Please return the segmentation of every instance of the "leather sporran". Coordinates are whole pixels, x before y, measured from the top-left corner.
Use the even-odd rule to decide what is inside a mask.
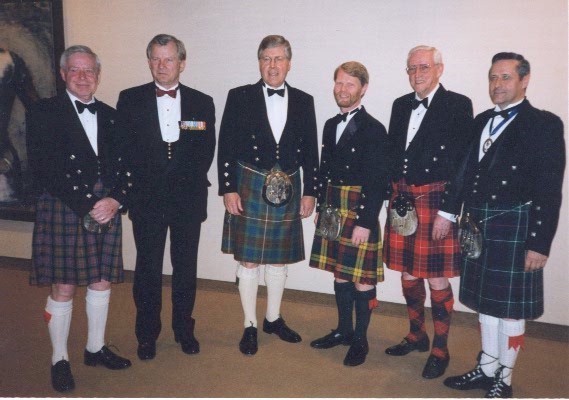
[[[339,209],[328,205],[323,205],[319,213],[317,226],[315,231],[316,235],[320,236],[330,241],[337,241],[340,237],[342,226],[342,217]]]
[[[88,214],[86,214],[82,219],[82,225],[85,230],[92,233],[99,234],[106,233],[112,226],[113,219],[106,223],[102,224],[99,223]]]
[[[412,200],[412,199],[405,195],[400,193],[392,202],[389,212],[390,224],[392,229],[398,234],[404,236],[410,236],[416,232],[418,224],[418,219],[416,209]]]
[[[289,176],[284,172],[273,168],[270,173],[266,176],[262,194],[264,201],[271,206],[276,207],[281,207],[287,204],[291,199],[293,195],[293,187]]]
[[[467,214],[461,218],[458,231],[459,237],[459,241],[463,254],[466,258],[473,259],[479,258],[482,252],[483,244],[483,235],[479,228],[469,215]]]

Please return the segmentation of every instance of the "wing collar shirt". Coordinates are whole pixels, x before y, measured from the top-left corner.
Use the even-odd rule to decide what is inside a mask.
[[[494,134],[490,135],[490,130],[491,124],[494,130],[505,119],[499,115],[489,119],[485,127],[482,132],[480,140],[479,149],[479,162],[486,153],[484,151],[484,144],[491,136],[494,143],[502,133],[512,121],[516,118],[517,114],[510,117],[503,125],[498,128]],[[496,104],[494,111],[504,111],[517,106],[522,103],[524,99],[523,99],[518,102],[511,104],[504,110],[501,110]]]
[[[85,131],[89,141],[96,155],[98,155],[97,128],[97,113],[93,114],[86,109],[81,113],[79,113],[76,106],[75,101],[78,101],[82,103],[87,104],[95,103],[95,98],[93,97],[89,103],[85,103],[74,95],[67,91],[67,93],[70,99],[82,125]]]
[[[406,151],[419,129],[427,110],[421,103],[416,109],[412,110],[409,122],[407,134]],[[434,90],[430,92],[427,96],[428,100],[428,105],[430,105],[433,97],[436,92],[439,89],[440,85],[438,83]],[[418,98],[417,94],[415,94],[415,99],[422,100]]]
[[[288,89],[284,83],[277,88],[272,88],[277,90],[284,89],[284,96],[282,97],[276,93],[271,96],[268,96],[267,89],[267,85],[263,82],[263,90],[267,112],[267,114],[271,129],[276,142],[279,143],[283,131],[287,120],[288,102]]]
[[[338,143],[347,125],[357,112],[353,112],[356,110],[360,111],[359,110],[361,106],[362,105],[358,105],[358,106],[348,111],[348,114],[345,121],[340,121],[337,126],[336,131],[336,144]]]
[[[157,87],[163,90],[170,90],[174,89],[178,91],[176,98],[173,98],[168,95],[157,97],[156,96],[160,129],[163,141],[170,143],[178,141],[180,133],[179,122],[181,119],[181,97],[179,89],[179,84],[176,88],[167,89],[156,83],[155,83]]]

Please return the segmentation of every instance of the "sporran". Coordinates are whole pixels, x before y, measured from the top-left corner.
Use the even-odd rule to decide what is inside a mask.
[[[340,237],[342,226],[342,217],[339,209],[328,205],[323,205],[320,212],[318,217],[318,221],[315,233],[319,236],[330,241],[337,241]]]
[[[469,259],[475,259],[479,258],[482,252],[483,242],[483,235],[479,228],[468,213],[461,218],[458,231],[460,245],[464,256]]]
[[[113,219],[109,220],[109,222],[102,224],[99,223],[88,214],[86,214],[81,220],[83,228],[87,231],[93,233],[98,234],[102,234],[107,232],[111,228],[113,224],[112,225]]]
[[[389,215],[391,228],[398,234],[404,236],[410,236],[416,232],[418,225],[418,219],[416,209],[411,198],[401,193],[393,200],[393,201],[389,210]]]
[[[281,207],[287,204],[291,199],[293,195],[293,187],[289,176],[284,172],[273,168],[270,173],[266,177],[262,193],[264,201],[269,205],[275,207]]]

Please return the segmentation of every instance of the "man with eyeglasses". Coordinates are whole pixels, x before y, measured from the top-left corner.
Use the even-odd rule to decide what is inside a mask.
[[[495,106],[477,116],[474,121],[476,136],[459,170],[445,207],[450,212],[459,212],[464,201],[464,214],[468,214],[483,233],[482,248],[477,258],[466,256],[463,260],[461,271],[460,302],[479,313],[481,346],[476,367],[462,375],[447,378],[443,384],[457,390],[486,389],[486,398],[513,398],[512,374],[520,349],[524,347],[525,320],[539,318],[544,312],[543,270],[546,265],[559,219],[566,156],[562,120],[552,113],[534,108],[525,97],[530,78],[530,64],[522,55],[510,52],[502,52],[494,55],[488,77],[490,98]]]
[[[280,313],[280,308],[289,264],[304,260],[305,254],[301,219],[310,216],[314,209],[317,189],[316,178],[318,163],[317,138],[314,104],[312,96],[290,86],[285,80],[290,69],[292,52],[289,42],[281,35],[269,35],[261,41],[257,53],[261,78],[257,83],[235,88],[229,91],[220,130],[218,159],[219,193],[223,198],[226,210],[223,229],[222,252],[232,255],[238,263],[237,274],[244,315],[244,332],[238,348],[244,355],[253,355],[258,351],[256,305],[261,263],[265,265],[265,281],[267,288],[267,306],[263,327],[265,333],[278,335],[284,341],[294,343],[302,341],[300,335],[287,326]],[[301,184],[301,168],[303,189]]]
[[[448,188],[450,179],[463,155],[470,139],[473,110],[471,100],[465,96],[446,90],[439,81],[444,69],[441,52],[435,48],[427,46],[417,46],[409,51],[406,70],[410,84],[414,91],[395,100],[393,104],[388,134],[395,152],[395,170],[392,180],[388,217],[385,229],[384,261],[389,269],[402,272],[401,282],[410,322],[410,330],[401,342],[384,350],[388,355],[403,356],[414,350],[430,353],[422,373],[423,378],[432,379],[443,375],[448,365],[450,357],[447,343],[454,300],[449,278],[460,275],[460,252],[454,215],[441,212],[442,196]],[[425,307],[426,293],[424,278],[429,282],[434,332],[432,347],[425,326]]]

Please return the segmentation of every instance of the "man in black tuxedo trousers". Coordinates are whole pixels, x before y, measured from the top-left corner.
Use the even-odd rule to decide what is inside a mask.
[[[173,271],[172,280],[172,325],[176,342],[180,342],[183,353],[196,354],[201,350],[194,334],[195,320],[192,316],[196,296],[197,258],[201,224],[207,218],[207,199],[209,183],[207,173],[213,160],[215,144],[215,112],[213,98],[178,82],[186,64],[186,51],[183,43],[172,35],[159,34],[149,42],[146,52],[153,82],[125,90],[120,93],[117,108],[122,125],[126,127],[129,135],[129,162],[131,166],[134,186],[129,201],[130,213],[137,252],[133,293],[137,311],[135,332],[138,342],[137,356],[143,360],[154,359],[156,352],[156,342],[161,330],[161,298],[163,259],[167,232],[170,228],[170,253]]]
[[[460,301],[479,314],[481,347],[476,368],[462,375],[446,378],[444,385],[459,390],[484,389],[488,398],[513,398],[512,374],[520,349],[524,347],[525,320],[538,318],[544,313],[544,292],[543,275],[559,220],[562,195],[562,185],[566,159],[562,120],[552,113],[534,108],[525,97],[530,78],[530,64],[521,54],[502,52],[495,55],[488,75],[490,97],[495,107],[480,114],[474,120],[475,138],[455,178],[444,209],[451,213],[458,213],[464,203],[463,217],[467,214],[481,230],[483,239],[481,252],[477,258],[465,254],[461,267]]]
[[[51,290],[44,313],[53,349],[51,374],[53,388],[63,393],[75,387],[68,354],[67,343],[71,323],[74,297],[77,286],[86,286],[86,308],[88,327],[87,343],[84,353],[84,364],[90,366],[102,365],[112,370],[128,368],[130,361],[115,354],[105,344],[105,333],[111,293],[111,284],[123,282],[122,238],[120,209],[124,206],[131,186],[130,175],[124,163],[125,142],[116,123],[116,110],[93,97],[100,80],[101,66],[98,56],[87,46],[77,45],[64,50],[60,60],[60,74],[66,85],[66,92],[52,98],[41,100],[30,107],[27,117],[27,142],[30,166],[40,192],[36,208],[36,220],[33,236],[32,265],[30,283],[40,286],[51,285]]]
[[[473,110],[471,100],[463,95],[446,90],[439,81],[444,69],[442,54],[435,47],[417,46],[408,52],[406,72],[413,92],[396,99],[393,104],[388,134],[393,145],[395,157],[395,171],[392,178],[391,198],[385,231],[384,260],[388,268],[401,272],[401,282],[409,316],[410,326],[409,332],[400,343],[386,349],[386,353],[393,356],[403,356],[414,350],[422,352],[431,351],[421,375],[427,379],[437,378],[444,373],[450,359],[447,343],[454,301],[449,279],[460,274],[460,252],[455,215],[441,212],[442,196],[448,189],[450,180],[469,143]],[[425,325],[425,303],[426,297],[425,278],[429,284],[434,330],[434,336],[431,348]],[[401,205],[412,204],[419,218],[413,218],[413,212],[404,213]],[[399,217],[407,218],[405,223],[400,222]],[[418,222],[411,230],[412,221]]]
[[[292,53],[290,43],[280,35],[269,35],[261,41],[257,53],[261,78],[257,83],[235,88],[229,91],[221,125],[218,158],[219,192],[223,197],[226,210],[221,251],[232,255],[239,263],[237,274],[241,299],[244,312],[244,332],[239,348],[242,353],[253,356],[257,351],[257,330],[256,303],[260,264],[265,264],[265,279],[268,293],[267,310],[263,324],[263,331],[270,334],[275,333],[284,341],[295,343],[301,341],[300,335],[288,327],[280,314],[281,301],[286,281],[288,265],[305,259],[301,219],[310,216],[314,209],[316,190],[316,175],[318,164],[317,137],[313,97],[290,86],[285,80],[291,65]]]

